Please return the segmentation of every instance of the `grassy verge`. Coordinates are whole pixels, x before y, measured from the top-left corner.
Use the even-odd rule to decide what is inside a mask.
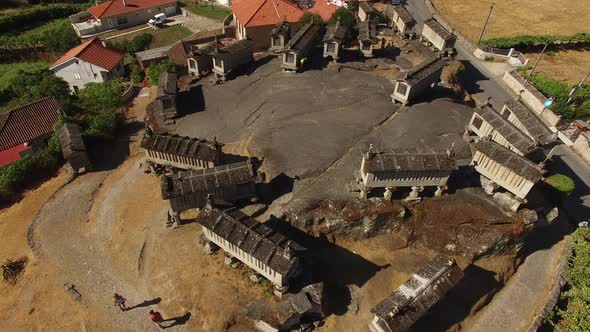
[[[174,25],[174,26],[157,29],[147,29],[132,33],[126,35],[118,38],[110,39],[110,42],[116,43],[122,40],[122,39],[131,40],[135,37],[140,35],[144,33],[149,33],[154,37],[149,46],[150,49],[165,46],[170,45],[183,38],[188,36],[193,33],[187,28],[180,25]]]
[[[42,22],[39,24],[34,26],[30,26],[25,29],[22,30],[16,34],[20,35],[28,35],[41,34],[50,28],[53,24],[57,24],[59,22],[69,22],[69,18],[58,18],[60,19],[56,19],[48,21]]]
[[[221,21],[231,13],[230,9],[226,7],[212,4],[205,4],[183,1],[186,9],[195,14],[201,16],[209,18],[216,20]]]

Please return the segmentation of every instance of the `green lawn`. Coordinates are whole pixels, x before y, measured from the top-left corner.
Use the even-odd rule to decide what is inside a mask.
[[[212,4],[204,4],[185,1],[181,2],[185,4],[185,8],[194,14],[202,16],[221,21],[231,13],[230,9],[226,7]]]
[[[29,72],[49,67],[50,62],[19,62],[17,63],[12,63],[0,64],[0,91],[4,91],[8,86],[8,82],[17,75],[18,71],[21,70]]]
[[[61,19],[56,19],[48,21],[42,22],[42,24],[38,25],[34,25],[26,27],[22,27],[24,28],[17,33],[20,35],[27,35],[40,34],[47,30],[50,26],[54,24],[58,24],[62,22],[69,21],[69,19],[67,18],[59,18]]]
[[[155,48],[170,45],[183,38],[188,36],[192,34],[190,30],[180,25],[174,25],[174,26],[157,29],[146,29],[117,38],[109,40],[115,43],[123,39],[131,40],[135,37],[144,33],[152,34],[154,37],[148,48]]]

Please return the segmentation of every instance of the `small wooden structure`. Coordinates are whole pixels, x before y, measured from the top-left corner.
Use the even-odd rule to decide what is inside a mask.
[[[157,110],[159,111],[163,119],[172,119],[178,117],[177,100],[177,76],[175,73],[167,72],[162,72],[159,77],[157,90],[157,94],[155,102]]]
[[[453,48],[455,43],[456,39],[454,35],[439,24],[436,20],[432,19],[427,19],[424,23],[422,34],[423,38],[432,44],[433,47],[441,51],[447,48]]]
[[[199,209],[204,207],[207,203],[207,199],[209,195],[216,200],[232,203],[238,200],[256,198],[255,182],[262,182],[262,174],[258,172],[252,162],[249,160],[247,161],[224,165],[206,169],[184,171],[170,176],[163,176],[161,182],[161,189],[163,200],[169,200],[172,211],[176,212],[180,212],[192,209]]]
[[[557,138],[557,134],[552,132],[543,122],[538,116],[519,100],[512,100],[505,103],[500,113],[500,114],[539,145],[546,145],[554,142]]]
[[[409,104],[428,89],[430,89],[432,85],[439,81],[443,69],[447,62],[446,60],[435,57],[420,64],[405,73],[405,78],[397,80],[392,95],[392,102],[399,102],[405,105]]]
[[[213,41],[202,45],[193,45],[190,47],[190,51],[188,55],[187,55],[188,73],[198,78],[199,78],[203,75],[201,74],[211,71],[213,64],[213,54],[216,48],[217,41]]]
[[[358,11],[358,17],[361,22],[370,20],[371,16],[375,14],[375,10],[374,9],[368,1],[365,0],[357,2],[359,6]]]
[[[411,15],[406,8],[400,5],[393,7],[392,21],[395,26],[399,32],[403,36],[409,34],[416,25],[416,21]]]
[[[190,169],[204,169],[211,168],[220,164],[222,158],[221,145],[214,140],[213,142],[202,139],[177,136],[178,135],[158,134],[149,134],[145,133],[140,146],[145,149],[146,157],[146,161],[153,164],[189,170]]]
[[[197,218],[197,222],[202,225],[205,238],[210,242],[223,249],[226,259],[226,263],[231,264],[236,258],[251,269],[271,282],[280,294],[286,292],[292,279],[300,272],[301,265],[299,255],[305,250],[302,246],[288,239],[283,235],[265,224],[259,222],[235,208],[224,210],[208,206],[200,212]]]
[[[156,63],[168,58],[168,52],[172,45],[165,46],[151,49],[135,53],[135,56],[142,69],[146,70],[151,64]]]
[[[495,142],[521,155],[527,155],[536,149],[536,143],[528,136],[494,109],[488,105],[483,105],[476,109],[468,125],[467,130],[474,133],[480,138],[485,138],[489,136]]]
[[[371,332],[399,332],[406,331],[435,304],[445,297],[448,292],[457,285],[463,277],[463,272],[454,260],[442,255],[438,255],[426,266],[416,273],[408,280],[376,306],[370,310],[375,315],[369,325]]]
[[[304,26],[290,39],[286,45],[282,55],[282,65],[283,71],[296,71],[300,62],[309,54],[314,47],[321,29],[319,25],[314,24],[311,22]]]
[[[326,33],[323,38],[323,58],[330,57],[334,59],[338,59],[341,45],[346,35],[347,31],[346,27],[341,24],[340,19],[338,19],[336,23],[328,26]]]
[[[71,122],[65,122],[57,131],[58,137],[64,158],[66,159],[68,163],[75,173],[86,171],[91,167],[91,163],[89,159],[86,147],[81,134],[81,129],[79,125]]]
[[[371,23],[369,20],[359,22],[359,32],[358,34],[359,48],[362,53],[365,57],[373,57],[373,45],[377,42],[376,33],[376,29],[375,24]]]
[[[384,152],[376,152],[371,144],[368,152],[363,155],[360,170],[360,198],[365,199],[372,188],[385,188],[384,198],[391,199],[392,193],[397,187],[411,187],[412,191],[406,200],[420,200],[419,193],[427,186],[437,186],[436,195],[441,195],[445,189],[449,178],[452,172],[457,170],[458,168],[452,148],[446,151],[440,152],[422,148],[402,148],[390,149]]]
[[[279,52],[283,50],[290,37],[290,30],[291,30],[289,22],[283,21],[276,24],[272,29],[270,37],[271,39],[269,51],[274,52]]]
[[[520,203],[525,202],[525,198],[534,185],[536,183],[543,178],[543,169],[526,158],[498,144],[487,139],[482,139],[473,145],[475,151],[473,157],[472,163],[477,171],[484,177],[515,195],[519,200],[518,204],[513,205],[512,208],[516,212]],[[488,194],[493,194],[493,189],[489,189],[484,188]]]
[[[216,49],[213,54],[213,71],[217,76],[223,80],[227,79],[229,73],[235,70],[241,66],[249,63],[254,60],[253,54],[255,43],[246,39],[242,39],[232,43],[225,47]]]

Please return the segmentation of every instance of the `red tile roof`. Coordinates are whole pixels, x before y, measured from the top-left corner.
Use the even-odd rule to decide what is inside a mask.
[[[117,50],[103,46],[99,39],[93,38],[71,49],[64,54],[54,63],[50,67],[50,69],[67,61],[73,58],[77,58],[102,68],[110,71],[115,67],[117,63],[123,59],[124,55],[123,53]]]
[[[54,97],[49,97],[21,106],[4,113],[0,113],[0,151],[3,151],[45,135],[49,134],[53,131],[52,126],[58,119],[61,109],[60,103]]]
[[[231,6],[232,11],[242,26],[247,27],[263,26],[268,25],[273,25],[285,20],[292,23],[297,22],[306,11],[301,8],[297,4],[289,0],[233,0]],[[316,0],[313,7],[307,11],[321,16],[324,21],[328,21],[332,15],[339,7],[327,4],[326,0]]]
[[[114,16],[136,11],[153,7],[176,3],[178,0],[126,0],[126,6],[123,0],[113,0],[105,2],[93,7],[88,8],[88,12],[90,12],[95,18],[99,19],[107,17]]]
[[[12,163],[20,159],[21,159],[21,152],[31,149],[23,144],[19,145],[15,146],[6,150],[0,151],[0,167],[2,167]]]

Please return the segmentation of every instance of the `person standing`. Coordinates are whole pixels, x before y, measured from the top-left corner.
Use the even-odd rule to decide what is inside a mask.
[[[151,310],[149,312],[150,316],[150,320],[155,323],[158,327],[163,328],[161,324],[163,322],[163,318],[161,314],[157,311]]]
[[[127,308],[125,303],[126,301],[126,299],[120,295],[116,293],[114,293],[113,297],[114,305],[119,307],[122,310],[120,311],[125,311],[129,308]]]

